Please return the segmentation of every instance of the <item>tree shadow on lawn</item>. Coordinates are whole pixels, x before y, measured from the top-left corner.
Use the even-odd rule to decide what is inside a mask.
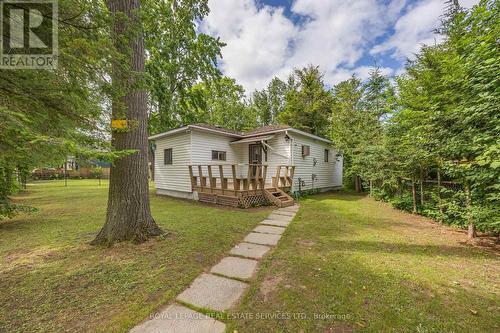
[[[461,285],[423,282],[419,277],[412,277],[403,268],[399,271],[389,270],[382,272],[375,270],[364,262],[336,251],[328,253],[320,249],[304,250],[290,244],[290,246],[280,246],[272,257],[266,260],[257,279],[238,311],[242,313],[305,313],[307,318],[288,318],[271,321],[248,319],[231,321],[230,331],[239,328],[243,331],[254,332],[274,331],[285,332],[359,332],[387,332],[391,331],[406,332],[420,331],[424,332],[469,331],[473,328],[477,331],[494,331],[496,317],[491,315],[497,308],[498,297],[484,289],[470,288]],[[332,315],[324,319],[315,319],[314,314]],[[275,282],[269,290],[270,281]],[[278,275],[280,279],[275,281]]]
[[[367,194],[363,193],[359,193],[341,190],[330,190],[332,191],[323,192],[315,194],[307,195],[300,198],[300,200],[306,200],[315,202],[320,201],[326,200],[345,201],[358,201],[363,199],[367,197]]]
[[[398,254],[406,254],[424,256],[436,256],[459,257],[477,259],[494,259],[498,257],[496,255],[487,251],[475,249],[470,247],[460,246],[416,244],[395,243],[380,241],[352,240],[346,240],[336,239],[335,241],[329,244],[332,250],[341,250],[351,252],[366,252],[383,254],[387,253]]]

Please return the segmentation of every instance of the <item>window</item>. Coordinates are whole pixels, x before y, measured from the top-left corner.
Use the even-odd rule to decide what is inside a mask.
[[[324,152],[324,162],[328,162],[329,160],[329,149],[325,149]]]
[[[224,151],[220,151],[212,150],[212,160],[226,161],[226,152]]]
[[[173,158],[172,157],[172,148],[168,148],[170,149],[164,149],[164,164],[167,165],[171,165],[172,163]]]
[[[310,146],[306,145],[302,145],[302,157],[305,157],[310,155]]]

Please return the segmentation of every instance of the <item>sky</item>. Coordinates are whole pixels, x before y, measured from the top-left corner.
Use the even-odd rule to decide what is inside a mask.
[[[372,66],[378,66],[385,75],[397,75],[403,71],[406,59],[413,57],[423,44],[432,45],[443,39],[433,32],[439,25],[445,6],[444,0],[209,0],[210,13],[201,23],[200,28],[202,32],[219,37],[227,44],[222,50],[222,57],[219,66],[224,74],[234,79],[249,92],[266,87],[269,81],[276,76],[285,79],[293,70],[311,64],[319,66],[324,76],[325,84],[331,86],[355,74],[362,79],[366,79]],[[458,0],[462,6],[470,8],[479,0]]]

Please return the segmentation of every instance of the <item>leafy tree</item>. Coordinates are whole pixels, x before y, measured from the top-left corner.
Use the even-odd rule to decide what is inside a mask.
[[[500,121],[498,109],[500,102],[499,78],[500,66],[500,56],[498,50],[498,37],[500,33],[500,2],[493,1],[482,1],[469,12],[459,8],[455,2],[451,2],[442,30],[447,36],[442,66],[444,74],[441,80],[442,84],[450,94],[455,97],[454,106],[437,115],[433,122],[435,133],[442,144],[441,153],[446,159],[445,166],[449,174],[464,181],[467,208],[465,215],[469,228],[469,236],[473,238],[476,226],[496,230],[500,230],[500,173],[500,142],[498,134],[500,130]]]
[[[332,95],[325,87],[323,80],[323,75],[320,73],[319,68],[312,65],[301,69],[296,69],[293,74],[292,79],[297,84],[286,94],[286,104],[283,112],[278,115],[279,122],[321,136],[328,136],[330,131],[329,119],[330,119],[332,107]]]
[[[357,77],[353,77],[334,86],[333,91],[333,104],[331,137],[344,156],[344,164],[346,179],[353,179],[357,191],[361,191],[361,179],[369,180],[371,190],[372,183],[384,178],[387,171],[384,166],[388,151],[385,149],[383,119],[392,112],[394,101],[394,90],[388,79],[380,74],[379,68],[371,70],[370,76],[366,83],[362,83]]]
[[[369,80],[364,84],[363,105],[364,109],[373,115],[375,120],[383,120],[392,114],[395,108],[395,93],[394,88],[387,76],[382,75],[379,68],[375,67],[370,72]]]
[[[268,125],[273,123],[273,113],[270,101],[270,97],[268,94],[267,90],[263,89],[264,90],[257,90],[253,93],[252,98],[252,106],[257,112],[259,116],[259,123],[263,125]]]
[[[395,179],[410,178],[413,185],[413,210],[417,211],[417,204],[415,187],[416,179],[420,178],[420,199],[418,211],[450,223],[468,227],[470,238],[474,237],[476,227],[498,233],[500,226],[499,194],[500,190],[500,163],[498,134],[500,129],[498,111],[500,92],[498,88],[498,76],[500,59],[498,53],[499,15],[499,1],[482,1],[470,11],[460,8],[456,1],[451,1],[440,31],[445,37],[445,41],[440,45],[424,47],[413,61],[408,62],[405,74],[397,78],[397,106],[394,114],[384,119],[381,124],[385,137],[382,142],[387,152],[385,162],[377,164],[369,158],[373,145],[361,155],[364,161],[374,169],[385,169],[381,187],[393,184]],[[463,189],[452,193],[439,186],[436,200],[430,202],[433,207],[424,204],[423,178],[437,171],[438,185],[442,176],[462,184]],[[372,100],[372,106],[382,105],[366,93],[365,101]],[[395,194],[389,193],[389,198]],[[443,199],[442,194],[448,195]]]
[[[279,115],[284,111],[286,100],[286,95],[290,89],[289,85],[275,76],[268,85],[266,89],[254,91],[252,98],[252,105],[257,110],[259,117],[259,124],[264,125],[277,124]]]
[[[13,205],[7,198],[20,187],[14,182],[16,172],[26,175],[27,171],[38,165],[45,164],[61,164],[69,153],[93,154],[95,148],[103,149],[107,146],[98,133],[103,126],[104,115],[102,106],[104,102],[101,87],[106,87],[106,66],[107,48],[109,40],[100,28],[106,24],[100,4],[69,0],[59,1],[59,49],[58,68],[51,70],[0,70],[0,173],[0,216],[12,216],[20,206]]]
[[[148,58],[146,67],[149,74],[149,82],[151,102],[151,108],[149,116],[149,129],[152,134],[190,123],[194,117],[190,112],[194,109],[187,106],[203,103],[197,94],[193,95],[192,87],[201,81],[207,84],[213,80],[217,81],[220,77],[220,72],[217,66],[217,58],[221,56],[220,49],[225,45],[217,38],[198,32],[197,25],[209,11],[207,0],[190,0],[186,1],[174,0],[145,0],[144,5],[143,21],[145,28],[145,42]]]
[[[355,150],[359,147],[361,143],[359,134],[364,130],[362,122],[360,121],[361,109],[361,104],[363,93],[361,81],[354,76],[351,79],[341,82],[333,87],[333,99],[331,133],[331,137],[340,153],[342,153],[344,162],[344,176],[348,179],[354,179],[356,191],[360,191],[360,181],[358,176],[359,170],[354,170],[352,161]]]
[[[236,84],[235,80],[227,77],[224,77],[219,80],[210,82],[209,84],[204,83],[200,83],[193,87],[192,95],[197,96],[197,100],[203,101],[192,106],[189,113],[194,116],[190,122],[204,122],[236,130],[248,130],[257,127],[257,116],[254,108],[250,107],[245,99],[245,91],[241,85]]]

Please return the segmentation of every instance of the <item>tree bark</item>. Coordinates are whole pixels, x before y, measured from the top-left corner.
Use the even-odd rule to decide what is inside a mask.
[[[420,167],[420,202],[422,207],[424,204],[424,194],[423,175],[423,169],[424,168]]]
[[[139,0],[107,0],[106,5],[113,16],[112,31],[113,42],[118,52],[123,55],[123,59],[113,59],[112,72],[113,97],[112,102],[112,119],[127,119],[127,128],[123,130],[112,129],[112,146],[114,150],[134,150],[135,152],[118,159],[112,164],[110,172],[110,181],[106,222],[91,244],[110,245],[116,242],[128,240],[136,242],[142,242],[155,235],[159,235],[163,232],[156,224],[150,212],[148,174],[147,94],[142,85],[142,75],[145,69],[145,57],[144,44],[141,27],[138,16],[140,5]]]
[[[155,173],[154,174],[155,168],[155,151],[151,148],[153,147],[149,147],[150,158],[149,159],[150,166],[149,171],[151,176],[151,180],[154,181]]]
[[[473,240],[476,236],[476,230],[475,226],[473,222],[472,213],[471,215],[472,202],[469,184],[468,185],[465,181],[464,183],[466,199],[466,207],[467,211],[466,213],[468,225],[468,238]]]
[[[355,175],[355,190],[358,194],[359,193],[362,191],[361,188],[361,181],[359,176],[357,175]]]
[[[415,179],[413,176],[412,181],[412,193],[413,209],[413,213],[417,213],[417,206],[416,201],[417,203],[416,192],[416,188]]]
[[[443,218],[444,213],[443,208],[441,197],[441,173],[440,169],[437,170],[438,182],[438,191],[439,209],[439,213],[441,214],[439,218],[441,221]]]

